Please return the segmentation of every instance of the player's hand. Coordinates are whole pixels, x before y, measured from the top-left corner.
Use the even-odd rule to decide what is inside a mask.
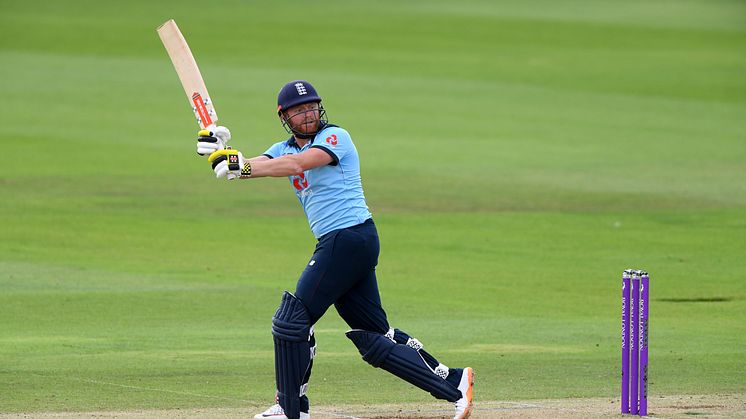
[[[197,146],[197,153],[200,155],[209,155],[216,151],[225,149],[226,145],[231,138],[231,134],[228,128],[223,126],[219,126],[215,127],[211,126],[206,129],[200,130],[198,133]]]
[[[229,180],[237,177],[242,178],[247,178],[251,176],[251,165],[249,161],[243,157],[242,153],[237,150],[231,149],[224,149],[213,152],[209,157],[208,160],[211,164],[217,178],[227,176]]]

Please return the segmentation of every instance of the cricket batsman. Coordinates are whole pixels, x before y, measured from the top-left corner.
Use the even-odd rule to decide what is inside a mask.
[[[231,133],[225,126],[199,132],[197,153],[207,156],[216,176],[245,179],[265,177],[287,177],[306,215],[312,232],[318,241],[312,256],[298,279],[294,293],[284,292],[271,324],[275,351],[276,403],[264,412],[256,415],[254,419],[310,419],[308,387],[316,347],[313,326],[332,305],[351,329],[346,335],[356,347],[364,360],[428,392],[435,397],[455,404],[455,419],[468,418],[472,410],[473,368],[448,368],[425,350],[422,343],[405,332],[390,326],[380,298],[375,270],[379,254],[378,234],[363,193],[358,152],[347,130],[328,122],[321,97],[308,81],[296,80],[283,85],[277,97],[277,112],[282,125],[291,136],[286,140],[275,143],[259,156],[246,159],[239,150],[225,148]]]

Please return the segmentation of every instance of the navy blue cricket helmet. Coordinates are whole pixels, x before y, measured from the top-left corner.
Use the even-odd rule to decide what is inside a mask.
[[[309,82],[302,80],[296,80],[285,84],[279,92],[277,101],[279,105],[277,109],[278,113],[286,110],[291,107],[301,104],[311,102],[321,102],[321,97],[317,94],[316,90]]]

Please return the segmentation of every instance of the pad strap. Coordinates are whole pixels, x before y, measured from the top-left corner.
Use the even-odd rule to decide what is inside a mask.
[[[459,389],[447,382],[443,376],[443,369],[437,370],[441,363],[435,368],[430,367],[418,350],[409,345],[400,343],[386,335],[362,330],[351,330],[345,334],[357,347],[364,360],[375,367],[383,369],[428,392],[435,397],[453,402],[462,397]],[[445,372],[447,377],[448,368],[444,366]]]
[[[444,379],[448,377],[450,370],[447,366],[437,361],[434,357],[424,350],[424,345],[417,339],[410,336],[405,332],[400,330],[401,329],[390,328],[385,335],[388,338],[394,342],[399,344],[403,344],[417,350],[432,372]]]

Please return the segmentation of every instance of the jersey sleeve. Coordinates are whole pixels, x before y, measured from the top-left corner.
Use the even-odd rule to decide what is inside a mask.
[[[282,149],[284,142],[279,142],[274,144],[261,155],[263,155],[268,157],[271,159],[273,159],[281,156],[282,150]]]
[[[354,152],[354,145],[348,132],[342,128],[338,127],[332,127],[322,131],[321,135],[317,141],[312,146],[312,148],[319,148],[325,151],[331,156],[334,161],[330,164],[334,166],[338,164],[341,159],[350,152]]]

